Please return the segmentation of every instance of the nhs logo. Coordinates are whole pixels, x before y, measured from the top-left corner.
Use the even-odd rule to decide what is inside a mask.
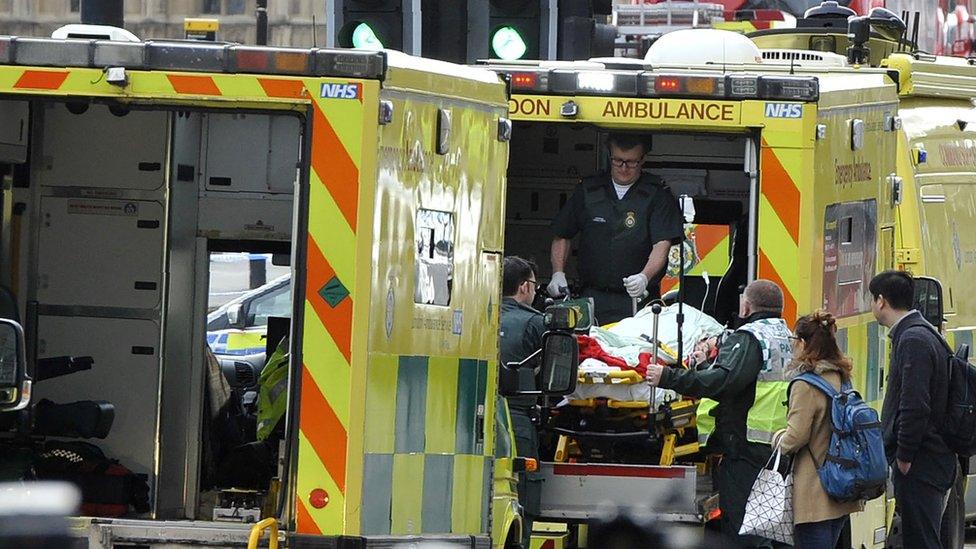
[[[358,99],[360,96],[360,85],[352,83],[346,84],[323,83],[321,86],[321,92],[320,96],[323,98],[342,99]]]
[[[802,118],[802,104],[776,103],[767,102],[765,105],[765,117],[770,118]]]

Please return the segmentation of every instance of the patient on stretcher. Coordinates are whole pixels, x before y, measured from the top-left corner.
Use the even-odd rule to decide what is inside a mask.
[[[658,319],[656,350],[653,339],[653,315],[650,308],[643,309],[634,316],[607,327],[592,327],[588,335],[578,336],[580,347],[579,383],[575,392],[567,396],[559,405],[582,404],[598,398],[621,402],[650,402],[652,388],[643,382],[647,366],[652,360],[661,364],[678,365],[676,349],[678,337],[677,322],[677,304],[663,309]],[[687,351],[682,363],[690,367],[706,366],[715,359],[720,338],[725,330],[715,319],[686,304],[684,308],[685,320],[682,330],[683,349]],[[655,389],[655,403],[678,398],[672,390]]]

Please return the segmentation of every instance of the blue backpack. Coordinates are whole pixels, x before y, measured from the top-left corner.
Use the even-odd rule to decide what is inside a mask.
[[[833,428],[827,453],[824,463],[818,466],[814,460],[822,486],[828,495],[838,501],[870,500],[879,497],[885,492],[888,473],[888,464],[885,456],[882,425],[877,412],[866,404],[848,381],[844,382],[840,392],[836,391],[831,384],[818,375],[808,372],[795,377],[790,383],[802,380],[819,389],[828,397]]]

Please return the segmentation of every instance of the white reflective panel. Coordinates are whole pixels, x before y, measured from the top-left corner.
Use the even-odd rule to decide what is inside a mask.
[[[579,89],[605,92],[609,92],[614,89],[615,75],[612,73],[585,71],[577,74],[577,85]]]

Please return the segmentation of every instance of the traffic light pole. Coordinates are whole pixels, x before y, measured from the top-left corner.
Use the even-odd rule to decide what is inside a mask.
[[[539,50],[540,59],[547,60],[553,60],[557,59],[557,44],[559,15],[558,0],[540,0],[540,19]]]
[[[421,0],[402,0],[402,17],[403,27],[402,31],[403,41],[403,52],[412,55],[421,55],[421,46],[422,42],[421,33],[421,23],[422,19]]]
[[[336,41],[339,17],[336,14],[336,0],[325,0],[325,18],[324,22],[325,26],[325,48],[332,48],[336,47]]]
[[[489,59],[490,23],[490,17],[489,2],[482,0],[467,0],[466,23],[466,62],[473,65],[480,59]]]

